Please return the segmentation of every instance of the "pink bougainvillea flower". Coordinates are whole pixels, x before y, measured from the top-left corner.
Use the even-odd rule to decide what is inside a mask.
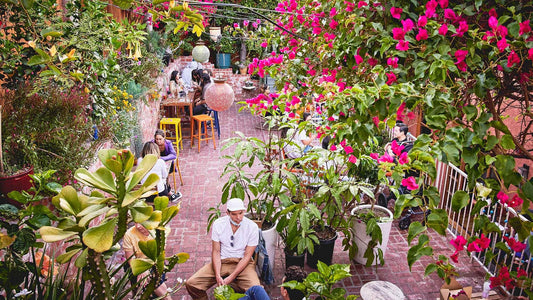
[[[455,238],[457,239],[452,239],[450,242],[450,244],[452,244],[456,250],[456,251],[460,251],[464,249],[464,247],[467,243],[467,240],[462,236],[460,235]]]
[[[394,161],[394,160],[389,154],[385,153],[385,154],[378,158],[378,162],[381,163],[387,162],[389,163],[393,163]]]
[[[317,26],[318,27],[314,27],[312,33],[313,31],[313,34],[317,35],[321,33],[321,28]]]
[[[296,116],[294,112],[290,112],[288,116],[290,117],[288,118],[294,119]]]
[[[498,275],[490,278],[490,287],[491,289],[495,287],[503,285],[504,286],[509,290],[513,288],[514,286],[514,281],[510,276],[507,266],[503,266],[500,270]]]
[[[465,21],[460,21],[459,26],[456,31],[456,32],[457,33],[452,36],[457,36],[462,37],[468,30],[469,26],[467,22]]]
[[[254,22],[253,21],[252,25],[254,28],[258,28],[258,23]]]
[[[444,11],[444,15],[445,19],[447,19],[453,22],[457,19],[457,15],[455,13],[453,9],[445,9]]]
[[[469,244],[467,248],[467,251],[472,252],[480,252],[482,250],[479,245],[480,244],[478,244],[474,242],[473,242]]]
[[[494,17],[498,18],[496,17],[498,17],[496,10],[493,8],[489,10],[489,16]]]
[[[363,6],[368,6],[367,2],[363,1],[359,1],[358,4],[358,8],[365,7]]]
[[[439,34],[444,36],[446,35],[448,31],[448,27],[447,24],[442,24],[438,31]]]
[[[387,73],[386,74],[388,80],[386,82],[387,85],[391,85],[396,82],[397,82],[397,78],[395,74],[391,72]]]
[[[399,164],[401,165],[409,163],[408,153],[406,152],[402,152],[398,160]]]
[[[419,41],[428,39],[428,33],[426,29],[420,29],[417,35],[416,36],[416,40]]]
[[[517,278],[520,279],[522,277],[527,277],[528,275],[527,271],[526,271],[522,269],[518,269],[517,274]]]
[[[496,18],[497,17],[491,16],[488,21],[489,27],[493,29],[494,31],[498,26],[498,19]]]
[[[438,5],[437,1],[433,0],[431,0],[426,3],[426,7],[425,16],[429,18],[433,17],[435,14],[436,9]]]
[[[393,68],[397,68],[398,66],[398,57],[391,57],[387,59],[387,65],[391,66]]]
[[[482,233],[481,236],[469,244],[467,248],[467,251],[472,252],[479,252],[483,250],[488,248],[490,244],[490,239],[488,238]]]
[[[392,7],[390,10],[390,12],[393,18],[398,19],[402,18],[401,17],[401,13],[403,12],[403,9],[402,8]]]
[[[440,0],[438,1],[440,6],[444,9],[448,7],[449,3],[449,1],[447,0]]]
[[[457,68],[461,71],[464,72],[468,71],[467,70],[467,65],[465,61],[461,61],[461,62],[456,63]]]
[[[496,30],[496,34],[501,37],[503,38],[507,36],[508,32],[508,31],[507,27],[506,27],[502,25],[503,26],[498,26]]]
[[[411,120],[415,119],[416,116],[414,112],[408,112],[407,114],[407,118]]]
[[[364,61],[362,57],[361,56],[357,54],[357,55],[354,56],[356,64],[358,65]]]
[[[244,20],[243,23],[244,27],[247,27],[249,24],[249,20]]]
[[[338,25],[338,22],[333,19],[332,19],[329,24],[329,27],[333,30],[335,30]]]
[[[404,19],[406,20],[401,20],[401,21],[403,28],[404,31],[407,32],[411,31],[414,27],[414,22],[410,19]]]
[[[503,238],[511,249],[516,252],[520,252],[524,250],[525,249],[527,245],[516,240],[515,238],[511,237],[511,238],[504,236]]]
[[[396,40],[404,40],[405,35],[405,31],[401,28],[397,27],[392,29],[393,37]]]
[[[512,199],[508,202],[508,205],[511,207],[518,207],[522,205],[523,203],[523,199],[522,199],[516,194],[515,194]]]
[[[331,152],[332,151],[336,151],[337,149],[336,145],[332,144],[330,147]]]
[[[343,148],[346,153],[349,154],[353,153],[354,150],[353,149],[351,146],[344,146]]]
[[[372,67],[376,66],[378,62],[378,60],[374,58],[369,58],[368,60],[368,64]]]
[[[268,45],[268,43],[266,42],[262,42],[260,45],[261,47],[266,48]]]
[[[533,48],[530,48],[528,51],[528,58],[531,60],[533,60]]]
[[[391,149],[396,156],[400,156],[401,155],[403,150],[406,147],[403,145],[399,145],[395,139],[391,144]]]
[[[506,39],[504,38],[500,39],[497,43],[497,46],[501,54],[501,52],[502,52],[509,46]]]
[[[427,17],[423,15],[420,15],[417,24],[419,27],[423,27],[427,25]]]
[[[520,59],[516,52],[513,50],[512,50],[508,57],[507,67],[511,68],[512,67],[516,64],[520,63]]]
[[[375,126],[378,127],[379,125],[379,121],[380,123],[379,117],[375,116],[372,118],[372,119]]]
[[[465,60],[468,53],[468,51],[466,50],[462,50],[458,49],[454,54],[457,60],[457,63],[461,62]]]
[[[396,115],[396,119],[400,121],[402,121],[404,117],[404,112],[406,104],[404,101],[403,103],[401,103],[397,110]]]
[[[404,179],[403,179],[401,183],[404,186],[409,190],[415,190],[419,188],[419,185],[416,183],[416,179],[412,176],[409,177]]]
[[[457,251],[455,251],[454,254],[451,255],[450,258],[454,263],[458,263],[458,258],[459,252]]]
[[[378,160],[379,158],[379,154],[375,153],[370,153],[370,154],[369,156],[373,159]]]
[[[357,162],[357,158],[353,155],[350,155],[348,161],[354,164]]]
[[[522,35],[531,32],[530,21],[531,20],[527,20],[519,24],[519,35]]]
[[[337,15],[337,11],[335,7],[332,7],[330,11],[330,17],[335,17],[333,16]]]
[[[239,23],[235,23],[233,24],[234,28],[239,28]]]
[[[344,9],[348,12],[352,12],[355,6],[355,4],[351,2],[347,1],[344,1],[345,5],[346,3],[346,9]]]
[[[405,51],[409,50],[409,43],[408,41],[400,40],[396,46],[396,49],[400,51]]]

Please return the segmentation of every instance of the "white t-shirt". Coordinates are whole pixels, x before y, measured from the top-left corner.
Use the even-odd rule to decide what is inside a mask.
[[[230,258],[240,258],[244,257],[245,248],[248,246],[257,246],[259,238],[258,226],[248,218],[244,217],[238,229],[233,234],[229,216],[225,216],[218,219],[213,223],[212,232],[212,240],[216,242],[220,242],[221,254],[221,259]],[[231,238],[233,235],[233,241]],[[231,245],[233,242],[233,248]]]
[[[303,140],[307,140],[310,138],[309,137],[305,131],[306,130],[299,131],[298,133],[294,134],[294,133],[295,129],[289,129],[287,133],[287,137],[289,138],[293,136],[294,135],[294,138],[292,139],[292,143],[289,144],[289,143],[285,145],[284,149],[286,156],[292,159],[302,157],[303,153],[303,149],[304,150],[306,146],[303,144]]]
[[[146,180],[150,174],[154,173],[158,175],[160,179],[160,180],[157,184],[157,189],[158,193],[160,193],[164,191],[168,175],[168,170],[166,164],[163,160],[159,158],[156,163],[153,167],[144,177],[141,181],[142,185]],[[139,158],[137,163],[138,165],[141,163],[142,159],[143,158]]]

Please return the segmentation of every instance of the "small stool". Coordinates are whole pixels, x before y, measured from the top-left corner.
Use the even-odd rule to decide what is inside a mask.
[[[214,125],[217,132],[218,139],[220,139],[220,128],[218,115],[218,111],[213,110],[209,109],[209,113],[211,116],[211,112],[214,119]]]
[[[168,136],[167,139],[172,140],[173,140],[177,150],[177,154],[179,154],[180,145],[182,150],[183,150],[182,132],[181,129],[181,119],[179,118],[164,118],[160,120],[159,124],[161,129],[166,131],[166,127],[167,125],[172,126],[173,124],[175,131],[175,137]],[[180,144],[178,147],[178,143]]]
[[[203,114],[201,115],[197,115],[193,116],[192,129],[193,135],[191,138],[191,149],[194,144],[194,138],[198,138],[198,152],[200,152],[201,145],[201,141],[207,141],[207,144],[210,139],[214,140],[213,141],[214,148],[216,151],[216,146],[214,134],[213,123],[213,118],[207,115]],[[212,131],[211,137],[208,136],[207,131],[207,122],[211,120],[211,133]],[[194,127],[199,127],[198,128],[198,132],[194,135]],[[202,134],[202,125],[205,132]],[[195,125],[196,122],[196,126]]]
[[[373,281],[367,283],[363,285],[360,291],[361,297],[364,300],[401,300],[405,299],[403,292],[395,285],[389,282],[385,281]]]

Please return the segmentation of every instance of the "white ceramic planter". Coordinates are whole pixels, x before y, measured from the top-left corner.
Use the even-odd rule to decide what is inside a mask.
[[[364,253],[367,249],[368,243],[371,239],[366,233],[366,225],[363,221],[356,220],[353,227],[355,234],[355,241],[358,248],[358,251],[354,259],[358,263],[365,265],[368,259],[364,257]],[[372,265],[375,265],[379,263],[379,260],[377,255],[378,251],[377,248],[381,249],[385,257],[386,251],[390,233],[392,227],[393,213],[386,208],[374,204],[374,210],[382,211],[387,213],[389,217],[387,222],[379,222],[378,225],[382,232],[382,243],[377,245],[376,249],[374,249],[375,259]],[[359,210],[372,207],[370,205],[360,205],[353,209],[351,213],[353,215]]]
[[[263,238],[264,238],[269,258],[269,263],[272,271],[273,269],[274,271],[274,262],[276,258],[276,253],[279,235],[277,231],[276,232],[275,223],[274,226],[271,228],[267,230],[262,231]]]

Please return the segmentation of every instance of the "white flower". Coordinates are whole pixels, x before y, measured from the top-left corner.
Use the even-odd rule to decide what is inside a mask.
[[[17,297],[19,297],[27,295],[32,294],[32,292],[27,290],[26,288],[24,289],[23,290],[19,292],[14,295],[15,299]]]

